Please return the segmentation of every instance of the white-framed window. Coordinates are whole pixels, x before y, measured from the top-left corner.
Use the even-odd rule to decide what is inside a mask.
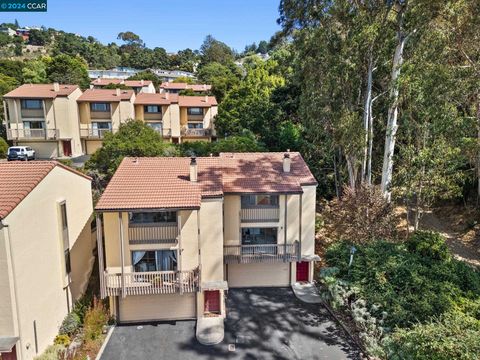
[[[260,194],[258,195],[241,195],[241,204],[242,208],[263,207],[279,207],[279,195],[269,195],[265,194],[265,195]]]
[[[132,263],[135,272],[167,271],[177,271],[177,252],[174,250],[148,250],[146,251],[131,251]]]
[[[177,220],[177,215],[175,211],[163,211],[159,212],[133,212],[129,214],[129,225],[132,226],[146,224],[176,224]]]
[[[24,129],[44,129],[45,127],[45,122],[43,121],[24,121],[23,124],[24,125]]]
[[[21,107],[22,109],[31,110],[38,110],[43,109],[43,101],[38,99],[22,99],[21,102]]]
[[[144,108],[144,112],[147,113],[162,113],[162,109],[161,106],[157,105],[145,105]]]
[[[110,103],[90,103],[90,110],[93,112],[110,112]]]
[[[158,132],[162,132],[162,123],[160,122],[147,122],[146,124],[154,130]]]
[[[242,228],[242,245],[259,245],[266,244],[264,245],[273,244],[277,244],[277,236],[278,228]]]
[[[190,107],[186,109],[188,110],[187,111],[188,115],[203,115],[203,108],[199,107]]]
[[[189,129],[203,129],[203,123],[201,122],[188,122],[188,124],[187,124]]]

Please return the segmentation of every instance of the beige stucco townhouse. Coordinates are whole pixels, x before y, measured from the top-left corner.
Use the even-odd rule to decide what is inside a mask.
[[[29,360],[42,353],[53,341],[64,318],[71,309],[73,304],[85,291],[94,260],[93,253],[95,241],[91,228],[92,203],[90,178],[55,161],[35,161],[33,162],[0,162],[0,352],[3,360],[23,359]]]
[[[135,101],[135,118],[143,121],[161,134],[166,141],[170,141],[176,143],[201,140],[206,141],[211,141],[215,136],[215,132],[214,121],[217,114],[217,102],[214,96],[183,96],[173,93],[164,92],[155,94],[143,93],[137,95]]]
[[[78,122],[78,109],[76,101],[83,93],[77,85],[66,85],[55,83],[53,84],[25,84],[4,95],[4,119],[7,132],[7,138],[12,141],[14,145],[31,146],[35,151],[38,158],[49,158],[80,156],[83,152],[80,140],[80,132]]]
[[[101,289],[102,297],[109,297],[111,314],[121,323],[175,319],[201,319],[213,317],[223,318],[226,312],[224,299],[228,288],[241,287],[290,286],[296,282],[313,280],[313,261],[318,259],[314,251],[316,181],[299,153],[282,153],[224,153],[217,157],[193,158],[125,158],[116,172],[97,205],[97,235],[100,258]]]
[[[87,89],[77,100],[79,112],[79,116],[80,136],[84,152],[87,155],[93,154],[96,150],[102,146],[103,140],[105,133],[118,131],[120,124],[124,123],[129,119],[135,118],[134,109],[135,93],[133,90],[111,89],[95,89]]]

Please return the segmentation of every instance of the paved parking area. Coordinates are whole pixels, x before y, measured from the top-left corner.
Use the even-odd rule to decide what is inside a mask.
[[[101,360],[138,359],[180,359],[193,360],[226,358],[235,359],[360,359],[359,354],[355,347],[348,341],[344,333],[330,318],[327,312],[319,304],[306,304],[299,301],[289,288],[259,288],[255,289],[229,289],[227,304],[228,314],[225,324],[225,340],[216,346],[202,346],[195,338],[195,321],[182,321],[165,323],[121,326],[115,328],[102,356]]]

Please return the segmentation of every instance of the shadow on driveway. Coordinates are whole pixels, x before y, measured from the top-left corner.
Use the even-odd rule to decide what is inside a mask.
[[[139,329],[135,326],[120,326],[115,328],[101,360],[136,359],[179,359],[194,360],[227,358],[236,359],[359,359],[360,355],[358,351],[321,305],[315,304],[307,304],[300,302],[289,288],[258,288],[254,289],[229,289],[227,304],[228,314],[225,324],[225,340],[216,346],[202,346],[195,338],[195,321],[183,321],[144,325]]]

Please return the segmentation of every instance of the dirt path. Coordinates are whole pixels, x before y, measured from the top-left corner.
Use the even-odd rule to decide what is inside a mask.
[[[426,230],[432,230],[440,233],[447,239],[445,240],[457,259],[461,260],[473,265],[480,266],[480,250],[479,225],[469,225],[468,219],[473,215],[471,222],[475,219],[476,215],[470,213],[462,214],[460,208],[445,208],[428,212],[423,215],[420,222],[420,228]]]

